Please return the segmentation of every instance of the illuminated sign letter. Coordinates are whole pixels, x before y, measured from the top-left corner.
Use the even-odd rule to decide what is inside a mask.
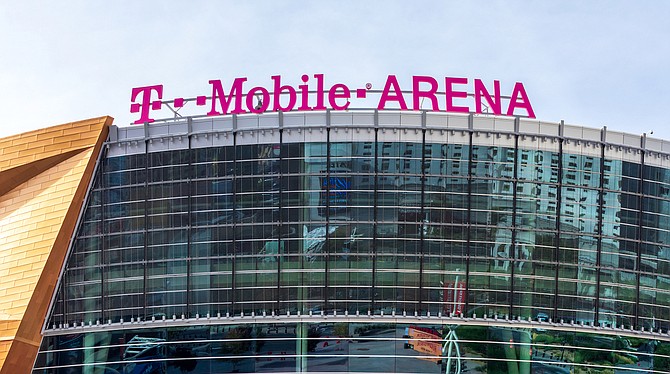
[[[235,99],[235,108],[231,113],[235,114],[240,113],[245,113],[244,109],[242,109],[242,87],[247,78],[235,78],[228,97],[227,98],[223,90],[222,85],[220,80],[210,80],[209,82],[212,86],[212,106],[210,112],[207,113],[208,116],[218,115],[222,114],[216,110],[217,98],[222,108],[223,114],[228,114],[228,110],[234,95]]]
[[[446,98],[446,112],[454,112],[469,113],[469,107],[457,106],[453,104],[453,98],[467,98],[467,92],[463,91],[454,91],[453,84],[468,84],[468,78],[456,78],[446,77],[445,80],[446,86],[446,90],[445,94]]]
[[[476,113],[482,113],[482,96],[487,100],[488,105],[492,110],[493,114],[497,115],[501,115],[501,106],[500,83],[498,80],[494,80],[494,95],[493,99],[480,79],[475,79],[474,84],[475,93],[475,97]]]
[[[351,95],[350,89],[344,84],[336,84],[331,87],[328,95],[330,106],[335,110],[347,110],[350,104],[349,99]],[[346,104],[342,105],[337,105],[336,99],[347,99]]]
[[[514,116],[514,110],[517,108],[525,109],[529,118],[536,118],[530,102],[528,98],[524,87],[522,83],[517,82],[514,87],[513,92],[511,96],[510,103],[506,114],[509,116]]]
[[[304,85],[299,85],[299,87],[301,94],[301,105],[298,109],[298,110],[305,111],[313,109],[309,106],[308,102],[309,98],[309,92],[308,85],[306,84],[302,84]],[[308,81],[309,80],[309,76],[305,74],[301,76],[301,81],[302,79],[303,83],[307,83]]]
[[[405,102],[396,77],[395,75],[389,75],[386,82],[383,90],[381,94],[381,97],[378,105],[378,109],[385,109],[386,101],[397,101],[399,105],[401,110],[407,110],[407,106]],[[389,91],[392,87],[395,95],[391,95]]]
[[[430,110],[435,110],[439,111],[438,98],[437,100],[436,93],[438,88],[438,84],[436,80],[432,77],[424,76],[413,76],[413,110],[422,110],[419,98],[427,98],[431,101],[432,109]],[[420,86],[421,83],[426,83],[430,84],[430,89],[427,91],[421,91]]]
[[[270,97],[268,90],[263,87],[253,87],[248,93],[246,97],[246,105],[249,111],[255,113],[261,113],[266,111],[269,105]],[[258,95],[259,92],[261,96],[258,98],[258,102],[255,107],[253,99]]]
[[[317,102],[316,106],[312,109],[317,110],[325,110],[327,109],[324,104],[324,74],[314,74],[315,79],[316,77],[317,83],[317,90],[316,94]]]
[[[133,88],[131,92],[131,102],[134,102],[138,95],[141,94],[141,104],[137,103],[131,104],[130,112],[135,113],[140,112],[140,118],[133,123],[135,124],[150,123],[155,120],[149,117],[149,110],[157,110],[161,109],[162,103],[161,101],[163,93],[163,85],[155,85],[151,86]],[[151,92],[156,90],[159,100],[151,102]]]
[[[275,111],[292,111],[296,103],[297,97],[296,90],[292,87],[287,85],[281,86],[281,76],[271,76],[272,80],[274,81],[273,98],[273,107]],[[281,106],[280,97],[283,91],[287,91],[289,100],[288,105],[285,107]]]

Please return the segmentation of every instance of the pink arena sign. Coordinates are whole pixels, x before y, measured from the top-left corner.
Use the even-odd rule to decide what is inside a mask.
[[[195,105],[208,108],[207,116],[248,113],[261,113],[269,111],[278,111],[347,110],[351,103],[350,99],[366,99],[373,85],[367,83],[364,88],[351,89],[347,84],[339,83],[326,87],[323,74],[315,74],[311,77],[305,74],[301,78],[302,83],[296,87],[282,84],[282,76],[272,76],[271,90],[261,85],[245,89],[246,77],[235,78],[230,86],[224,86],[220,80],[209,80],[211,96],[198,96],[194,99],[186,99],[178,97],[170,101],[163,101],[163,85],[156,85],[132,88],[130,113],[139,113],[139,117],[133,124],[153,123],[152,112],[161,110],[164,104],[180,110],[188,101],[195,101]],[[535,118],[534,112],[523,84],[516,82],[509,96],[501,96],[500,81],[496,80],[486,86],[482,80],[457,77],[446,77],[439,80],[429,76],[413,76],[411,91],[402,90],[396,76],[389,74],[381,91],[375,91],[380,94],[376,109],[396,108],[403,110],[423,110],[501,115],[513,116],[517,115]],[[474,112],[470,106],[463,105],[462,101],[469,97],[474,98]],[[440,86],[444,87],[444,91],[439,91]]]

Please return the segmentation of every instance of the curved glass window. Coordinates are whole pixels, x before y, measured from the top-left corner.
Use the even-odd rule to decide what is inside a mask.
[[[561,321],[568,323],[666,331],[670,325],[670,170],[592,155],[564,152],[558,140],[546,146],[517,135],[512,145],[488,145],[468,144],[439,143],[434,140],[380,141],[371,140],[331,141],[329,135],[318,141],[244,144],[174,150],[104,158],[94,180],[49,319],[47,330],[75,324],[199,318],[208,315],[364,314],[379,315],[457,315],[518,320]],[[217,340],[218,348],[203,348],[211,357],[255,350],[239,337],[261,339],[276,332],[272,325],[258,329],[214,327],[191,332],[204,340]],[[146,357],[177,357],[182,338],[172,338],[169,332],[153,330],[140,338],[157,339]],[[288,352],[284,366],[335,370],[327,358]],[[566,349],[536,348],[545,355],[570,357],[570,363],[589,362],[605,365],[601,359]],[[121,356],[134,336],[89,337]],[[67,343],[54,337],[42,362],[64,362]],[[488,342],[524,339],[526,331],[482,331]],[[470,354],[488,349],[487,354],[513,354],[504,347],[487,348],[472,335],[464,345]],[[295,346],[296,340],[316,334],[310,326],[293,326],[281,337]],[[369,334],[394,341],[405,339],[398,327],[380,328]],[[396,369],[417,362],[400,350],[385,364]],[[353,354],[340,369],[351,370],[363,360]],[[345,336],[365,336],[365,326],[349,327]],[[612,340],[611,344],[626,358],[626,342]],[[256,360],[240,361],[241,367],[267,368]],[[499,365],[471,357],[469,365]],[[531,359],[516,349],[517,360]]]

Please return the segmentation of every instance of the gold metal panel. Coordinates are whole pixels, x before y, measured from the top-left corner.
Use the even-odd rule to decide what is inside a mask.
[[[57,126],[0,139],[0,373],[30,373],[41,339],[41,329],[64,259],[90,181],[95,163],[112,120],[110,116]]]
[[[61,182],[56,181],[50,185],[41,182],[39,178],[34,178],[1,197],[0,204],[9,208],[4,214],[0,215],[0,227],[11,226],[21,226],[35,223],[34,229],[29,237],[21,238],[16,236],[22,232],[11,235],[7,235],[4,230],[0,231],[0,269],[9,271],[10,277],[0,278],[0,289],[8,290],[8,297],[0,297],[0,320],[21,319],[30,299],[16,299],[16,293],[23,291],[15,282],[21,281],[34,289],[40,274],[29,275],[34,266],[43,267],[45,261],[40,259],[42,254],[48,254],[64,218],[79,181]],[[54,167],[39,175],[62,179],[68,174],[81,175],[91,154],[92,148],[61,163],[67,169],[61,171]],[[29,199],[20,199],[23,186],[30,187],[35,185],[44,186],[39,194]]]
[[[4,362],[11,345],[11,340],[0,340],[0,362]]]

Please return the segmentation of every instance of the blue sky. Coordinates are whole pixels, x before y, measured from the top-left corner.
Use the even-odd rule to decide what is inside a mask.
[[[325,73],[327,84],[343,82],[354,88],[369,82],[381,89],[388,74],[395,74],[408,90],[412,75],[427,75],[442,79],[446,76],[500,80],[505,94],[509,94],[515,82],[523,82],[539,119],[638,133],[654,131],[654,137],[670,139],[670,118],[665,110],[670,100],[670,2],[641,1],[468,1],[255,1],[251,2],[177,1],[51,1],[0,2],[0,137],[37,128],[103,115],[112,115],[119,126],[128,124],[137,117],[129,112],[131,88],[163,83],[168,98],[210,94],[209,79],[220,79],[226,86],[236,77],[249,77],[249,83],[269,86],[271,75],[282,75],[286,82],[298,85],[301,74]]]

